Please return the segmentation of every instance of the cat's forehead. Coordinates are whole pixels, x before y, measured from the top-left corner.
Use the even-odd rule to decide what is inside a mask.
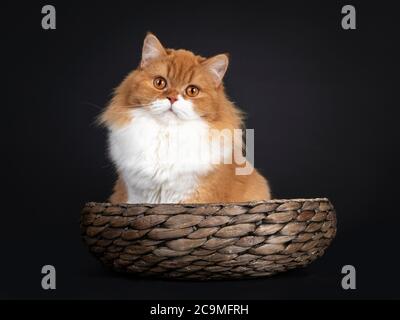
[[[167,49],[167,56],[153,66],[152,71],[153,73],[157,73],[166,77],[170,80],[176,82],[190,82],[194,78],[200,75],[201,71],[201,63],[207,59],[200,56],[196,55],[189,51],[180,49],[180,50]]]
[[[181,49],[177,50],[171,49],[166,49],[168,60],[174,63],[176,63],[184,65],[197,65],[204,61],[206,59],[205,58],[198,55],[196,55],[192,52],[187,50]]]

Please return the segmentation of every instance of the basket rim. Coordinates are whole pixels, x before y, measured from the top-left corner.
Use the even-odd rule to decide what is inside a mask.
[[[158,207],[156,206],[171,207],[181,206],[190,207],[215,206],[254,206],[262,204],[280,204],[288,202],[330,202],[329,198],[323,197],[321,198],[305,198],[283,199],[277,199],[265,200],[246,202],[229,202],[207,203],[161,203],[157,204],[151,203],[118,203],[102,202],[98,202],[94,201],[85,203],[85,207],[101,206],[108,207],[122,207],[126,208],[135,207],[140,207],[144,206],[149,207]]]

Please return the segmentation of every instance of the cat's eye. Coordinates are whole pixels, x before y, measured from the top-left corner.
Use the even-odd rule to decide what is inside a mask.
[[[194,97],[198,95],[200,91],[201,90],[197,87],[193,85],[189,85],[186,89],[186,94],[190,97]]]
[[[165,88],[167,84],[167,81],[162,77],[157,77],[153,80],[153,84],[155,88],[161,90]]]

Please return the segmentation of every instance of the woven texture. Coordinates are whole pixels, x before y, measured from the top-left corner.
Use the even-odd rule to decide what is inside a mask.
[[[327,198],[311,199],[275,200],[249,203],[227,204],[130,205],[126,204],[114,205],[107,203],[87,203],[82,211],[81,220],[81,227],[83,239],[93,253],[106,265],[118,271],[133,273],[144,276],[203,280],[210,279],[238,278],[267,276],[298,267],[304,267],[322,255],[336,234],[336,217],[334,209]]]

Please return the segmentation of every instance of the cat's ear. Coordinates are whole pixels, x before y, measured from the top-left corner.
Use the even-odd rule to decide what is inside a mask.
[[[151,33],[148,33],[145,38],[144,40],[142,52],[142,56],[140,66],[144,67],[149,64],[152,60],[156,59],[164,55],[166,55],[166,53],[165,49],[157,38],[156,36]]]
[[[229,59],[227,54],[219,54],[204,61],[202,64],[211,75],[213,77],[216,87],[218,87],[221,83],[229,64]]]

